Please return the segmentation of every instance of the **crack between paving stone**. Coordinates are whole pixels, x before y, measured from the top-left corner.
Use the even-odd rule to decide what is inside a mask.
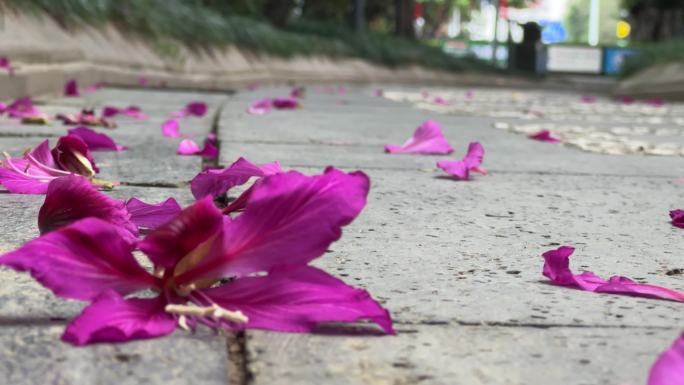
[[[189,182],[179,182],[175,183],[169,182],[126,182],[122,181],[119,185],[126,186],[136,187],[157,188],[184,188],[188,186]]]
[[[668,330],[675,329],[678,327],[672,326],[612,325],[571,324],[561,323],[538,323],[522,322],[482,321],[478,322],[474,321],[461,321],[457,320],[451,321],[419,321],[415,322],[409,321],[397,321],[395,320],[393,324],[403,326],[441,326],[456,325],[466,327],[504,328],[521,328],[544,329],[561,328],[584,329],[619,329],[642,330]],[[410,329],[402,330],[398,328],[400,332],[418,332]]]
[[[229,385],[248,385],[252,383],[253,379],[253,374],[249,369],[249,364],[247,350],[246,334],[243,330],[238,332],[226,332],[227,366]],[[216,139],[215,145],[219,154],[221,149],[221,141],[219,137],[220,119],[226,102],[218,107],[214,115],[210,132],[215,135]],[[202,160],[202,170],[219,167],[219,157],[213,158],[204,157]],[[218,207],[224,207],[228,204],[225,196],[214,199]]]
[[[38,132],[32,133],[34,132],[18,133],[0,132],[0,138],[31,138],[35,137],[42,138],[48,138],[46,137],[52,138],[60,136],[60,135],[52,133],[42,133]]]

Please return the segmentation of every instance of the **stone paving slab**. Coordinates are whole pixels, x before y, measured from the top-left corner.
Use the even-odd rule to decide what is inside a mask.
[[[467,327],[452,325],[402,327],[396,337],[386,337],[276,334],[265,332],[251,332],[248,341],[250,364],[249,368],[254,374],[254,385],[316,384],[355,385],[411,385],[415,384],[448,385],[537,385],[560,384],[589,385],[644,384],[654,351],[661,350],[675,339],[680,330],[565,328],[542,329],[538,328]]]
[[[139,341],[123,344],[100,344],[77,348],[60,342],[63,326],[29,325],[19,326],[0,326],[0,343],[3,358],[0,362],[0,376],[6,384],[24,385],[41,384],[68,385],[122,385],[155,384],[182,385],[190,383],[213,385],[226,385],[228,381],[226,341],[222,336],[203,330],[194,335],[177,331],[173,336],[147,341]]]

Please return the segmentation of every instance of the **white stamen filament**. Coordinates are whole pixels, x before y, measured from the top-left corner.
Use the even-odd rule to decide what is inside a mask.
[[[36,179],[47,182],[52,180],[56,178],[57,177],[49,176],[45,176],[33,175],[29,174],[25,171],[20,170],[11,160],[12,160],[11,156],[7,153],[3,151],[3,154],[6,158],[6,162],[3,162],[6,164],[14,171],[20,174],[31,178]],[[27,169],[28,171],[28,166]]]
[[[191,305],[169,304],[165,306],[165,311],[169,313],[184,316],[212,317],[224,319],[236,323],[246,323],[250,319],[239,311],[230,311],[215,304],[206,307],[202,307]]]
[[[25,155],[29,158],[30,163],[34,165],[38,168],[42,170],[47,172],[65,176],[72,175],[72,173],[65,171],[49,167],[39,162],[32,154],[29,153]]]

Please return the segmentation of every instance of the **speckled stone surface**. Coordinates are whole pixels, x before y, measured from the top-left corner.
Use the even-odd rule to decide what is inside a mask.
[[[684,290],[680,269],[681,230],[670,225],[667,211],[681,204],[683,168],[679,157],[621,156],[587,153],[574,148],[537,142],[493,127],[497,120],[519,125],[530,120],[522,116],[482,113],[511,108],[509,90],[487,90],[492,102],[468,113],[439,114],[373,96],[372,88],[352,89],[345,95],[308,92],[301,109],[256,116],[245,114],[246,107],[257,98],[283,96],[289,90],[268,88],[234,95],[221,116],[222,163],[227,164],[242,156],[258,163],[274,161],[312,175],[328,165],[367,172],[371,179],[371,192],[364,212],[316,264],[353,285],[366,288],[389,309],[397,323],[398,337],[327,335],[289,335],[248,331],[249,366],[256,384],[317,383],[346,384],[642,384],[653,361],[676,337],[682,325],[681,303],[589,293],[550,285],[542,273],[542,252],[566,244],[578,247],[570,262],[576,271],[590,270],[602,276],[625,275],[641,281]],[[384,143],[403,143],[423,120],[436,119],[456,152],[451,156],[390,155],[382,153]],[[484,165],[491,173],[464,183],[445,178],[435,166],[436,160],[462,158],[470,141],[481,141],[486,151]],[[580,95],[543,93],[553,114],[559,104],[579,100]],[[574,122],[589,122],[596,109],[579,105],[587,111]],[[667,121],[677,120],[680,109],[673,107]]]

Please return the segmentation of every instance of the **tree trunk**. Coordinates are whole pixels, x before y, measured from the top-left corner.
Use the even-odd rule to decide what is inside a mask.
[[[395,0],[395,35],[410,39],[415,39],[415,33],[413,15],[415,4],[415,0]]]

